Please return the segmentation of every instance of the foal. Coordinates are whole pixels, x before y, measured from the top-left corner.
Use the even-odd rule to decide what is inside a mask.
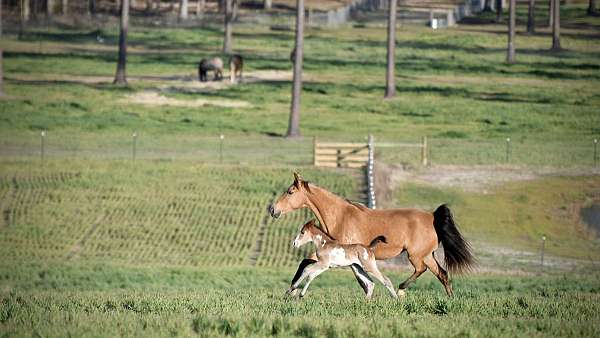
[[[380,242],[386,243],[385,236],[380,236],[372,240],[368,247],[360,244],[340,244],[324,232],[315,226],[315,220],[311,220],[303,226],[293,242],[294,247],[298,248],[311,241],[315,244],[316,250],[317,262],[306,268],[299,279],[293,283],[291,287],[287,290],[287,294],[294,294],[302,281],[308,276],[308,279],[300,294],[300,298],[304,296],[312,280],[325,271],[332,267],[343,267],[350,266],[354,271],[358,277],[361,285],[366,293],[366,298],[371,299],[374,287],[374,283],[366,272],[370,273],[386,287],[394,298],[398,297],[390,280],[379,271],[376,264],[375,256],[373,250]]]

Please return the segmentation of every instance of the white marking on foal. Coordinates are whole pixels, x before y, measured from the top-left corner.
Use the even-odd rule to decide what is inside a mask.
[[[367,250],[365,248],[361,249],[363,250],[363,256],[364,260],[368,260],[369,255],[368,254]]]
[[[347,259],[346,257],[346,253],[344,249],[340,247],[339,247],[332,249],[330,253],[331,264],[338,266],[346,266],[352,264],[351,260]]]

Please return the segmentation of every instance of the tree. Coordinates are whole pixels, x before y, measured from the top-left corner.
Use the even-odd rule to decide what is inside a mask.
[[[508,32],[508,38],[507,59],[507,63],[511,64],[515,63],[515,48],[514,44],[515,36],[516,12],[516,0],[509,0],[509,9]]]
[[[123,85],[127,85],[126,72],[127,42],[127,36],[129,21],[129,0],[121,0],[120,30],[119,41],[118,61],[116,75],[113,83],[116,84]]]
[[[490,12],[492,11],[492,7],[491,6],[492,0],[485,0],[483,11],[486,12]]]
[[[227,54],[231,53],[232,49],[232,18],[233,14],[232,1],[234,0],[225,0],[225,4],[224,25],[224,35],[223,52]]]
[[[397,0],[390,0],[389,3],[388,21],[387,42],[387,60],[386,81],[386,85],[385,98],[390,98],[394,97],[396,93],[395,84],[395,47],[396,41],[395,37],[397,5]]]
[[[589,5],[587,10],[587,14],[590,15],[595,15],[597,14],[596,5],[596,0],[589,0]]]
[[[502,18],[503,5],[502,4],[503,0],[496,0],[496,22],[500,22]]]
[[[68,14],[68,0],[62,0],[61,5],[61,13],[64,17],[65,16]]]
[[[55,11],[55,0],[47,0],[46,3],[46,15],[47,17],[51,17],[54,13],[55,15],[54,9]]]
[[[186,20],[188,17],[188,0],[180,0],[179,13],[179,20]]]
[[[528,15],[527,27],[527,31],[530,35],[535,33],[535,0],[529,0]]]
[[[206,0],[197,0],[196,7],[196,15],[197,17],[201,16],[204,11],[206,4]]]
[[[548,11],[549,9],[548,16],[548,26],[551,27],[553,26],[554,12],[554,0],[549,0],[549,4]]]
[[[29,21],[30,17],[30,1],[28,0],[21,0],[21,19],[23,23],[25,23]]]
[[[293,75],[292,98],[287,136],[288,138],[300,136],[300,101],[302,82],[303,43],[304,17],[304,0],[297,0],[296,3],[297,7],[296,24],[295,51]]]
[[[264,10],[270,10],[272,7],[272,0],[264,0],[263,2],[263,6]]]
[[[0,0],[0,39],[2,36],[2,30],[3,32],[2,27],[2,0]]]
[[[90,15],[95,16],[97,12],[97,0],[89,0],[88,3],[88,11]]]
[[[4,50],[0,49],[0,97],[4,96],[3,79],[3,67],[2,69],[3,63],[3,51]],[[0,2],[0,7],[1,5],[1,0]]]
[[[551,50],[554,51],[559,51],[561,50],[560,39],[560,0],[554,0],[553,3],[554,3],[553,16],[552,35],[553,39],[552,40],[552,45]]]

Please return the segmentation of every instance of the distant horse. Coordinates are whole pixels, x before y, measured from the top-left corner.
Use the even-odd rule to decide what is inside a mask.
[[[391,282],[387,277],[383,275],[377,267],[374,249],[379,243],[386,243],[385,236],[379,236],[373,239],[368,246],[357,244],[342,244],[335,240],[325,233],[315,225],[315,220],[312,220],[303,225],[292,244],[298,248],[309,242],[313,242],[316,248],[317,262],[307,267],[297,281],[288,289],[287,293],[292,294],[296,291],[301,282],[308,276],[308,279],[300,294],[300,298],[304,296],[312,280],[325,271],[332,267],[344,267],[351,266],[358,271],[358,276],[367,286],[366,295],[367,299],[371,299],[374,287],[375,286],[368,273],[370,273],[385,286],[394,298],[398,297]]]
[[[207,71],[214,71],[214,80],[221,80],[223,76],[223,63],[222,59],[218,57],[216,57],[209,59],[202,59],[199,64],[198,71],[200,81],[203,82],[207,81]]]
[[[388,243],[379,245],[375,249],[376,259],[388,259],[400,255],[403,251],[407,251],[409,260],[414,268],[414,272],[409,278],[399,285],[398,295],[403,296],[407,287],[413,283],[428,267],[443,285],[449,297],[453,293],[448,274],[436,260],[433,253],[440,241],[444,248],[445,263],[448,270],[453,273],[467,271],[473,266],[474,260],[469,243],[461,235],[453,219],[450,209],[445,205],[441,205],[432,213],[416,209],[400,209],[378,210],[370,209],[361,204],[350,202],[322,188],[303,180],[298,174],[294,172],[294,181],[278,200],[268,208],[270,215],[275,218],[297,209],[308,208],[314,213],[326,233],[343,244],[359,243],[368,246],[372,239],[384,235]],[[311,258],[303,259],[292,281],[292,286],[302,274],[306,267],[316,262],[314,253]],[[366,292],[366,286],[355,268],[352,268],[355,276]]]
[[[230,80],[231,83],[236,83],[236,79],[239,75],[240,81],[242,78],[243,67],[244,65],[243,58],[240,54],[235,54],[231,56],[229,60]]]

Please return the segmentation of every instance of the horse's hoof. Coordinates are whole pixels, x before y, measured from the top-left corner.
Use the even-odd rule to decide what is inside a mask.
[[[399,289],[397,292],[398,297],[405,297],[406,295],[406,291],[403,289]]]

